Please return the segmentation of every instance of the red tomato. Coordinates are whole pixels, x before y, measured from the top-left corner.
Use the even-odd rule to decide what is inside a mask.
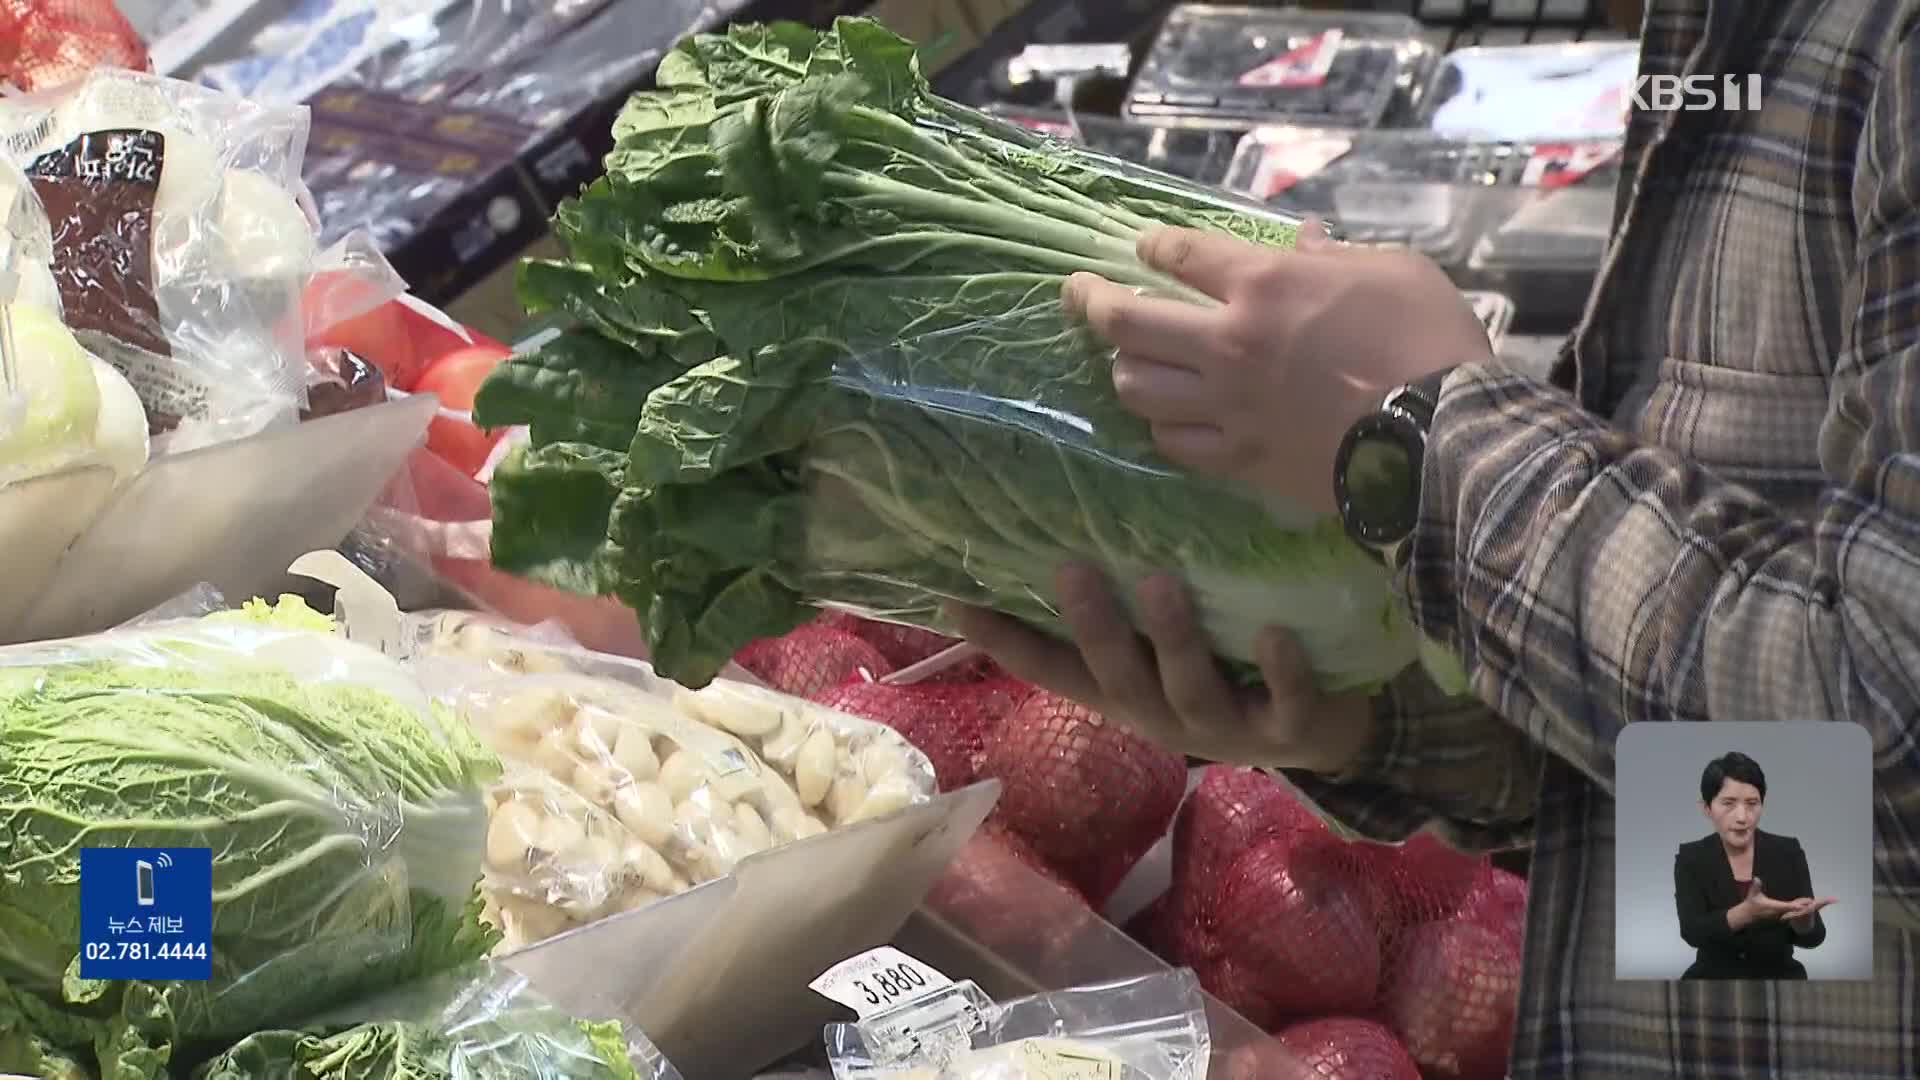
[[[402,319],[400,306],[390,302],[358,316],[335,323],[318,331],[307,344],[311,348],[343,348],[356,354],[379,368],[388,385],[404,389],[417,372],[418,363],[412,340]]]
[[[434,393],[445,408],[464,412],[472,409],[477,390],[486,377],[510,355],[510,350],[498,345],[476,344],[447,354],[432,362],[409,389],[412,393]]]
[[[413,383],[412,392],[435,394],[444,409],[460,412],[471,411],[480,384],[511,353],[499,345],[474,345],[449,354],[435,362]],[[484,465],[499,437],[499,433],[487,432],[462,419],[439,415],[430,422],[427,447],[470,477]]]
[[[441,360],[471,349],[492,348],[504,354],[510,351],[505,345],[469,327],[466,332],[472,341],[464,339],[454,331],[414,309],[397,305],[400,309],[400,319],[421,370],[434,366]],[[401,390],[413,390],[412,385],[402,385]]]

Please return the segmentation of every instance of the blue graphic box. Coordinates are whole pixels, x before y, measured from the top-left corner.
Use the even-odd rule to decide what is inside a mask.
[[[81,852],[81,978],[105,980],[208,980],[211,976],[212,876],[210,848],[84,848]]]

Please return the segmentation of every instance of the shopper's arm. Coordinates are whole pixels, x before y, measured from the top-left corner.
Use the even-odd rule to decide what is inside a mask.
[[[1854,188],[1859,259],[1844,290],[1844,345],[1834,360],[1831,402],[1819,449],[1830,484],[1809,517],[1794,516],[1671,451],[1644,445],[1584,411],[1567,394],[1486,364],[1456,369],[1440,394],[1424,476],[1422,517],[1399,579],[1418,625],[1463,657],[1477,695],[1610,791],[1615,737],[1632,721],[1851,721],[1869,730],[1877,766],[1874,796],[1880,887],[1894,902],[1881,914],[1920,928],[1920,635],[1920,301],[1920,143],[1911,138],[1920,97],[1920,49],[1912,36],[1890,59],[1868,115]]]

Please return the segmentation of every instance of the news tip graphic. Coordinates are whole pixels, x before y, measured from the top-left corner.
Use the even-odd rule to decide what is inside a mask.
[[[81,854],[81,978],[92,980],[204,981],[211,978],[212,875],[210,848],[83,848]]]

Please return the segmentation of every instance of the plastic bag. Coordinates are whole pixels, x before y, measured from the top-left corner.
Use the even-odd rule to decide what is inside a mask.
[[[228,1039],[298,1019],[375,988],[484,955],[493,940],[476,921],[486,826],[484,792],[499,764],[460,724],[448,722],[402,665],[331,630],[331,620],[292,600],[87,637],[0,650],[0,803],[9,806],[9,851],[43,852],[41,858],[14,859],[0,901],[0,982],[94,1016],[150,986],[169,1000],[170,1020],[164,1033],[143,1021],[142,1036],[159,1043]],[[93,982],[81,953],[80,840],[88,847],[208,848],[214,852],[208,980],[181,983]]]
[[[575,1020],[547,1002],[524,977],[497,965],[483,964],[421,980],[303,1023],[299,1029],[253,1033],[195,1074],[198,1080],[256,1080],[268,1076],[298,1076],[312,1080],[448,1080],[484,1077],[522,1077],[552,1080],[678,1080],[681,1076],[642,1033],[613,1021]]]
[[[60,237],[51,261],[69,325],[89,347],[127,374],[146,407],[159,450],[177,451],[244,436],[294,417],[303,399],[304,367],[298,299],[314,261],[314,230],[299,177],[308,124],[303,108],[263,108],[189,84],[125,71],[99,70],[79,82],[37,95],[0,99],[0,133],[13,160],[27,172]]]
[[[0,89],[9,85],[28,92],[62,84],[100,67],[145,69],[150,61],[138,34],[111,0],[0,0]]]
[[[633,910],[731,872],[741,858],[926,801],[935,791],[933,768],[925,757],[890,729],[755,687],[723,680],[692,692],[659,678],[643,663],[587,654],[531,638],[506,639],[493,624],[458,614],[415,621],[416,663],[432,686],[460,683],[457,668],[431,669],[432,658],[470,657],[514,675],[476,678],[452,694],[464,719],[507,763],[507,772],[491,794],[486,883],[490,916],[506,932],[506,948],[528,944],[617,912]]]
[[[1443,135],[1502,140],[1561,140],[1596,137],[1617,139],[1624,136],[1635,79],[1639,72],[1639,43],[1634,41],[1589,41],[1585,42],[1472,47],[1455,50],[1442,61],[1423,106],[1420,125]]]
[[[832,1024],[824,1035],[836,1080],[1043,1080],[1063,1076],[1096,1076],[1124,1080],[1202,1080],[1207,1074],[1211,1048],[1202,994],[1191,972],[1177,970],[1103,984],[1051,992],[996,1005],[969,981],[858,1023]]]

